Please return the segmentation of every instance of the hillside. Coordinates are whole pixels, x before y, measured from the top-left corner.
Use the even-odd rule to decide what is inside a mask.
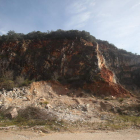
[[[63,84],[71,88],[81,88],[87,90],[91,94],[100,96],[101,94],[105,95],[126,96],[128,95],[130,90],[133,93],[138,93],[140,87],[140,83],[139,79],[140,75],[139,68],[140,70],[140,56],[132,54],[120,49],[117,49],[114,45],[110,44],[106,41],[98,40],[87,32],[74,30],[68,31],[58,30],[55,32],[49,32],[45,33],[37,32],[31,32],[26,35],[9,31],[7,35],[0,36],[0,88],[10,89],[14,87],[23,86],[29,85],[32,81],[38,81],[47,80],[58,81]]]

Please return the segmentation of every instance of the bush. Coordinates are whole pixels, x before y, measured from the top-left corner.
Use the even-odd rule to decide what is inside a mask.
[[[118,100],[119,102],[123,102],[124,99],[123,98],[119,98]]]
[[[22,86],[27,86],[31,84],[34,80],[31,80],[27,79],[23,81],[25,82],[22,83]]]
[[[23,76],[18,76],[15,81],[17,87],[26,86],[30,85],[34,80],[25,79]]]
[[[30,119],[36,119],[51,120],[55,120],[58,118],[52,113],[46,111],[48,110],[38,108],[36,107],[29,107],[31,106],[28,107],[25,109],[19,111],[19,116],[23,117],[21,118]]]
[[[9,90],[13,88],[15,85],[14,81],[3,78],[0,78],[0,89],[4,88],[5,89]]]
[[[22,86],[25,81],[24,77],[20,76],[18,76],[15,81],[16,85],[18,86]]]

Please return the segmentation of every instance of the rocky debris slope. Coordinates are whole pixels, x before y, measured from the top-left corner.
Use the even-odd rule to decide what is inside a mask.
[[[89,96],[86,95],[88,94],[81,90],[77,91],[77,97],[75,94],[71,94],[69,93],[74,93],[76,91],[73,89],[69,89],[59,83],[54,82],[45,82],[41,81],[43,82],[35,82],[30,85],[30,87],[14,88],[13,90],[9,91],[3,90],[0,94],[0,112],[4,112],[8,118],[15,118],[19,115],[17,114],[26,110],[27,116],[32,110],[32,108],[36,108],[40,110],[41,113],[36,114],[37,117],[41,119],[46,119],[51,120],[51,119],[60,121],[63,120],[71,122],[77,121],[81,121],[83,122],[87,121],[92,122],[99,122],[101,121],[109,118],[109,115],[105,115],[104,112],[106,112],[130,114],[133,112],[133,115],[139,115],[139,111],[138,113],[133,107],[132,109],[126,112],[126,107],[129,108],[132,103],[137,102],[137,106],[139,105],[138,101],[136,101],[132,97],[127,99],[127,102],[120,103],[119,100],[115,100],[116,98],[117,97],[110,96],[110,100],[109,101],[105,101],[105,99],[97,99],[96,97],[92,96],[93,97]],[[83,93],[83,96],[79,97],[80,93]]]

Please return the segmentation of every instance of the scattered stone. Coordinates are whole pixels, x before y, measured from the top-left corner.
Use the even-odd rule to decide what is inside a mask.
[[[96,100],[91,101],[94,103],[98,103],[98,101]]]
[[[82,111],[89,111],[87,106],[85,105],[82,106]]]
[[[80,99],[76,98],[72,99],[74,100],[79,104],[83,104],[83,103]]]
[[[28,101],[28,98],[27,97],[23,97],[23,101]]]
[[[54,108],[49,104],[48,104],[44,107],[47,109]]]
[[[33,95],[36,95],[37,97],[38,93],[38,92],[35,88],[33,91]]]
[[[14,125],[13,126],[1,127],[0,126],[0,130],[4,130],[17,129],[18,127]]]
[[[30,96],[26,96],[27,100],[30,101],[31,101],[31,97]]]
[[[122,111],[119,107],[115,107],[113,108],[114,112],[115,113],[121,113]]]
[[[47,100],[43,97],[38,100],[41,102],[45,102]]]
[[[102,115],[100,119],[103,120],[107,120],[109,118],[105,115]]]
[[[117,98],[113,96],[112,95],[112,99],[115,100]]]
[[[2,101],[0,101],[0,107],[2,105]]]
[[[90,105],[88,104],[86,106],[88,109]]]

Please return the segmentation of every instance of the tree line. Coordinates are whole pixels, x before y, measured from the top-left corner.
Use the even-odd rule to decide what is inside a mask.
[[[5,35],[0,36],[0,42],[14,41],[18,41],[26,39],[38,39],[42,40],[47,39],[78,39],[82,38],[88,41],[95,42],[96,40],[96,38],[94,36],[90,35],[90,33],[86,31],[72,30],[67,31],[59,29],[56,31],[51,31],[43,32],[37,31],[33,31],[27,34],[20,33],[16,33],[16,32],[11,30]]]

